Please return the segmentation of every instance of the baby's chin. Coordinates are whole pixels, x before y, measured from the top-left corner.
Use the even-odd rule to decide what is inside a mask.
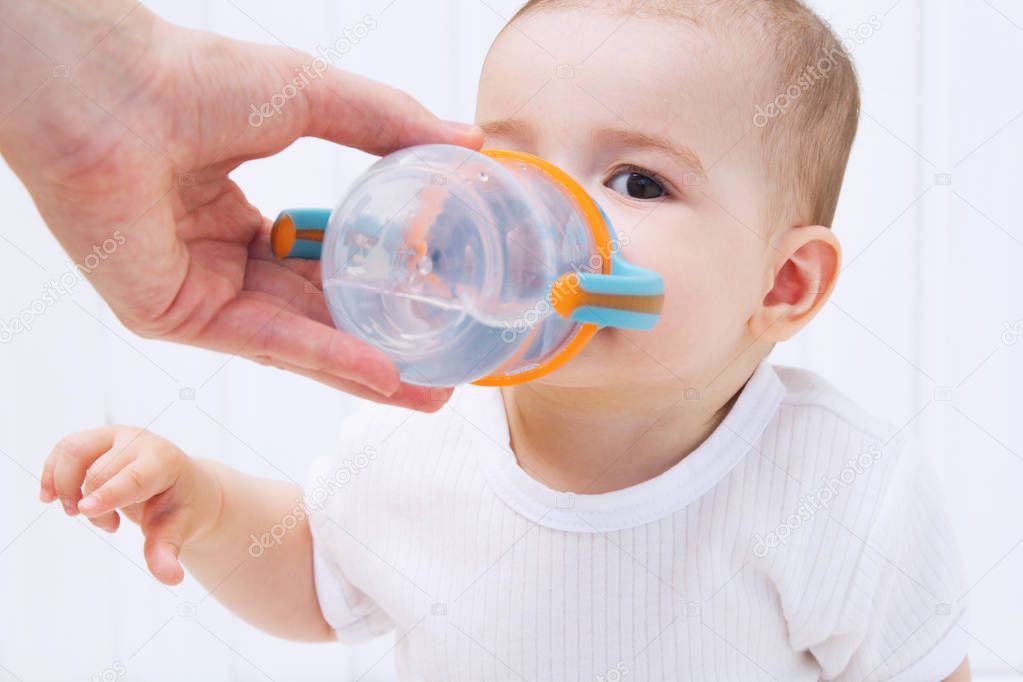
[[[638,382],[662,380],[669,371],[664,365],[652,357],[643,347],[643,332],[630,332],[605,327],[598,332],[583,350],[562,367],[537,381],[541,384],[569,388],[604,388],[616,386],[633,385]]]

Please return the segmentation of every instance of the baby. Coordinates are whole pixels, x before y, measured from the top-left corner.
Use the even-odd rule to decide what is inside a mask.
[[[67,437],[47,460],[40,495],[113,531],[121,513],[142,526],[148,567],[165,584],[182,580],[182,564],[228,608],[265,631],[293,639],[354,641],[394,632],[398,671],[407,680],[969,680],[961,596],[965,590],[952,533],[925,456],[902,447],[902,433],[867,414],[810,372],[772,366],[766,359],[774,344],[794,336],[824,306],[840,272],[840,247],[831,225],[858,117],[858,85],[848,54],[828,27],[797,0],[531,0],[496,38],[482,71],[477,114],[489,146],[533,152],[565,169],[600,203],[616,228],[628,260],[663,273],[667,308],[651,333],[603,329],[575,360],[542,380],[503,389],[464,386],[434,415],[371,405],[344,424],[338,456],[315,462],[306,491],[193,458],[145,430],[110,427]]]

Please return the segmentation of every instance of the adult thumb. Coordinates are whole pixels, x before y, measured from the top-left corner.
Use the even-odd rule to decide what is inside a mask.
[[[259,64],[261,68],[247,72],[241,80],[234,74],[231,87],[238,88],[246,100],[263,102],[250,105],[246,111],[248,127],[259,135],[239,135],[221,154],[223,158],[248,157],[253,151],[272,152],[303,136],[317,137],[379,155],[416,144],[443,143],[478,149],[483,143],[483,132],[473,125],[441,120],[406,92],[333,66],[324,58],[280,47],[250,44],[221,38],[221,51],[236,60]],[[224,115],[220,110],[210,115]]]
[[[381,156],[397,149],[420,144],[443,143],[477,149],[483,144],[483,133],[478,127],[468,124],[441,120],[406,92],[340,69],[328,68],[321,79],[313,82],[305,91],[308,105],[305,109],[304,131],[306,135],[318,137]]]

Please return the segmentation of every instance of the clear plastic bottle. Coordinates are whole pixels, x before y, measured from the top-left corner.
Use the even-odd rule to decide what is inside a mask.
[[[272,240],[276,256],[321,258],[323,290],[335,326],[382,349],[393,359],[406,383],[430,386],[449,386],[469,382],[494,385],[517,383],[540,377],[568,361],[602,325],[642,329],[653,327],[664,297],[660,276],[625,262],[609,222],[597,204],[567,174],[542,159],[518,152],[489,150],[482,153],[447,145],[427,145],[403,149],[379,160],[356,180],[336,210],[302,209],[283,211],[275,222]]]

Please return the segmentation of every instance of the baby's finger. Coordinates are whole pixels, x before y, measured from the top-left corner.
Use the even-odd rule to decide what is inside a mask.
[[[128,447],[114,447],[103,454],[92,463],[86,470],[82,488],[83,497],[87,497],[103,485],[134,458]]]
[[[116,531],[119,527],[120,515],[115,511],[109,512],[88,519],[90,523],[103,530],[112,533]]]
[[[40,480],[40,499],[44,502],[51,502],[58,498],[54,477],[57,462],[71,449],[77,448],[79,444],[95,439],[94,445],[98,448],[102,446],[102,442],[106,440],[112,440],[112,434],[105,433],[106,429],[95,429],[74,434],[63,439],[56,445],[45,460],[42,474]]]
[[[143,519],[142,527],[146,537],[144,551],[146,562],[152,574],[164,584],[173,586],[178,584],[183,580],[184,572],[179,560],[180,550],[185,538],[188,522],[185,513],[178,512],[163,516],[158,516],[158,521],[152,522],[147,518]],[[145,515],[151,517],[159,514],[150,506]]]
[[[43,490],[52,489],[54,496],[60,498],[67,514],[77,514],[77,502],[81,497],[81,487],[87,467],[111,447],[116,430],[110,426],[103,428],[80,432],[63,438],[55,447],[48,460],[48,467],[44,467],[44,472],[49,471],[49,481],[52,488],[47,488],[47,481],[42,483]]]
[[[172,476],[157,458],[144,457],[132,461],[122,468],[105,483],[81,501],[77,506],[83,514],[92,517],[132,504],[142,502],[151,498],[166,490],[173,483]]]
[[[178,585],[183,579],[184,575],[183,568],[178,560],[179,548],[172,544],[165,542],[151,542],[147,541],[144,550],[146,562],[152,574],[161,582],[170,586]]]
[[[45,461],[42,473],[40,479],[40,487],[39,498],[42,502],[47,503],[53,502],[57,497],[53,479],[53,473],[55,465],[52,453]]]

